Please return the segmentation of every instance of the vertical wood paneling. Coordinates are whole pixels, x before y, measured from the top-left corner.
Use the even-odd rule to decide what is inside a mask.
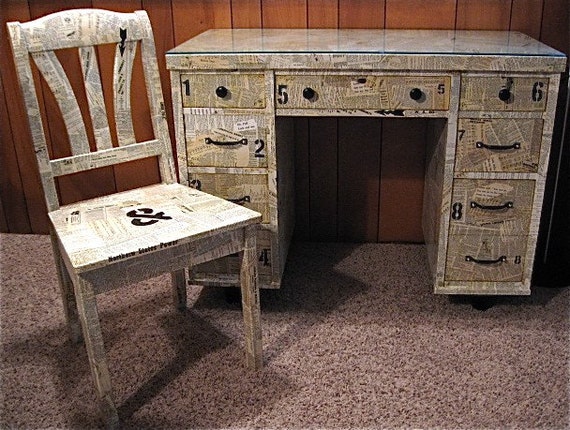
[[[176,149],[174,128],[173,113],[170,87],[168,83],[170,78],[169,72],[166,67],[166,60],[165,56],[166,52],[175,46],[172,14],[172,10],[170,2],[157,2],[153,0],[143,0],[142,5],[147,12],[149,16],[153,30],[156,48],[159,71],[162,85],[163,95],[167,112],[167,116],[171,141],[173,144],[173,152]]]
[[[4,231],[15,231],[30,232],[31,230],[23,186],[20,175],[17,157],[12,136],[11,128],[8,115],[2,75],[0,73],[0,174],[0,202],[1,206],[0,221],[0,228]],[[8,212],[4,211],[4,205],[8,208]]]
[[[338,127],[338,240],[350,242],[376,242],[378,235],[378,222],[381,151],[382,119],[378,118],[338,118]]]
[[[122,11],[146,8],[153,25],[164,94],[172,133],[172,114],[169,88],[170,84],[164,58],[165,51],[209,28],[249,27],[330,28],[420,28],[507,29],[522,31],[566,53],[570,52],[568,0],[235,0],[127,0],[120,2],[105,0],[54,1],[30,0],[3,0],[0,5],[1,17],[0,70],[3,84],[0,153],[5,166],[0,176],[0,202],[5,215],[0,214],[0,229],[20,232],[47,232],[47,220],[41,187],[25,118],[25,113],[17,82],[4,22],[11,20],[25,21],[56,10],[74,7],[99,7]],[[398,228],[414,241],[415,226],[399,226],[398,215],[389,200],[402,192],[405,175],[395,184],[389,177],[399,169],[397,160],[390,161],[391,141],[404,139],[413,147],[421,144],[422,136],[413,137],[409,127],[399,127],[392,119],[383,121],[382,182],[373,183],[372,176],[354,178],[355,155],[347,142],[347,136],[357,133],[374,135],[375,125],[355,126],[352,119],[300,118],[295,121],[297,131],[296,150],[297,229],[304,237],[322,240],[353,237],[368,237],[369,233],[358,230],[358,225],[368,225],[371,217],[380,230],[379,237],[384,240],[407,240],[385,233]],[[113,170],[104,170],[61,179],[62,198],[68,201],[158,181],[158,171],[155,160]],[[54,100],[40,95],[40,101],[49,111],[49,143],[59,155],[65,152],[67,139],[62,121],[54,113]],[[381,187],[379,214],[361,215],[364,202],[369,198],[353,193],[354,200],[344,207],[345,197],[358,182],[360,190],[365,180],[367,193],[374,193],[374,187]],[[147,136],[150,132],[145,105],[137,98],[133,105],[138,109],[134,116],[137,136]],[[414,191],[405,193],[417,196],[423,167],[416,163],[412,181],[403,188],[412,187]],[[422,121],[410,120],[408,126],[421,128]],[[87,191],[79,193],[79,185],[87,187]],[[365,218],[355,222],[354,213]],[[355,173],[361,176],[368,166]],[[142,90],[136,89],[137,96],[143,95]],[[315,235],[308,234],[311,226]]]
[[[337,118],[311,118],[309,126],[310,206],[310,221],[311,239],[319,241],[335,241],[337,237],[337,209],[338,205],[337,196],[338,161],[337,134]]]
[[[385,4],[384,0],[339,0],[339,28],[384,28],[385,22]]]
[[[232,28],[257,28],[261,27],[261,0],[231,0],[231,8]]]
[[[231,7],[230,0],[171,0],[172,6],[172,13],[174,21],[174,43],[177,45],[198,34],[210,28],[231,28]]]
[[[307,0],[308,22],[308,28],[338,28],[338,16],[339,18],[338,0]]]
[[[456,7],[456,0],[386,0],[386,28],[406,28],[429,29],[454,29],[455,25]]]
[[[543,17],[541,28],[540,40],[565,53],[570,57],[570,16],[569,11],[570,5],[568,0],[544,0]]]
[[[285,1],[281,0],[262,0],[262,26],[265,28],[307,28],[307,0],[289,0]]]
[[[512,4],[512,0],[457,0],[457,16],[456,29],[487,30],[508,30],[510,25]]]
[[[393,119],[384,121],[382,137],[382,157],[380,187],[379,241],[392,241],[423,242],[423,235],[421,224],[425,162],[425,150],[426,120]]]
[[[510,25],[510,30],[522,32],[534,38],[538,39],[540,36],[543,6],[543,0],[513,0],[512,13]]]
[[[309,154],[309,119],[300,117],[295,119],[295,218],[295,228],[294,232],[295,238],[302,240],[309,240],[311,236],[310,222],[311,192]]]

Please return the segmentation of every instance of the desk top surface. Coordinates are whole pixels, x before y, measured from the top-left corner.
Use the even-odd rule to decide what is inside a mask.
[[[421,67],[436,70],[530,70],[563,71],[566,63],[566,58],[564,54],[522,33],[500,31],[356,29],[212,29],[198,35],[167,52],[167,63],[169,68],[174,69],[181,67],[208,68],[208,62],[215,68],[224,62],[229,65],[251,67],[262,65],[268,68],[313,68],[323,66],[338,68],[363,66],[382,57],[382,65],[389,69],[408,66],[412,68]],[[508,59],[508,67],[502,59]]]
[[[402,30],[323,29],[214,29],[202,33],[171,50],[168,54],[188,54],[209,53],[213,54],[264,53],[358,53],[393,54],[503,55],[540,56],[564,57],[564,54],[522,33],[501,31]]]

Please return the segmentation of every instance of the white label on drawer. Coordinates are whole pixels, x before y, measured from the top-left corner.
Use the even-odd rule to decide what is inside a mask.
[[[216,112],[214,108],[184,108],[184,114],[201,115],[208,115]]]
[[[251,120],[235,122],[234,131],[239,132],[247,131],[252,130],[257,130],[258,127],[255,119],[249,119]]]
[[[226,130],[222,128],[216,128],[212,130],[212,134],[213,133],[217,135],[222,136],[229,139],[230,140],[241,140],[242,136],[239,134],[234,133],[228,130]]]
[[[363,82],[359,82],[356,80],[352,80],[351,83],[351,88],[353,92],[362,94],[363,93],[373,93],[375,92],[373,88],[365,81]]]
[[[475,193],[474,198],[478,198],[482,199],[489,198],[495,198],[503,196],[513,190],[513,188],[511,185],[504,183],[497,183],[495,184],[491,184],[483,187],[477,188]]]

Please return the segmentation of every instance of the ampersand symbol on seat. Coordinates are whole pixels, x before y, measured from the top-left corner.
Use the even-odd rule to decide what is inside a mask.
[[[140,208],[142,209],[128,211],[126,215],[129,217],[134,218],[131,223],[136,226],[146,226],[151,225],[156,223],[160,220],[168,220],[173,218],[165,215],[164,212],[158,212],[153,214],[154,210],[150,208]],[[143,221],[141,218],[151,219],[148,221]]]

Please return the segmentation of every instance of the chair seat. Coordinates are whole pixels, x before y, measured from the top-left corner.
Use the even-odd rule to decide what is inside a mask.
[[[58,210],[48,213],[54,229],[66,252],[70,262],[77,272],[83,272],[106,266],[138,256],[172,246],[203,239],[215,235],[260,222],[261,214],[228,201],[179,184],[158,184],[62,206]]]

